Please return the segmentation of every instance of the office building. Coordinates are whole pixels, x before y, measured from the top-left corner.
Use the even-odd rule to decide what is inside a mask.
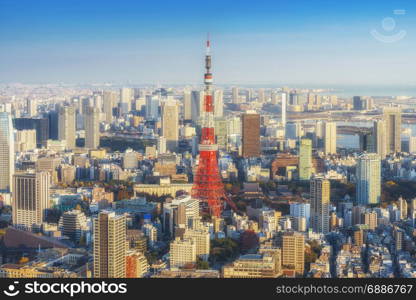
[[[260,115],[253,113],[247,113],[242,115],[242,156],[245,158],[256,157],[260,157],[261,153],[260,138]]]
[[[329,216],[330,194],[330,181],[322,178],[313,178],[310,182],[310,188],[311,210],[311,226],[314,232],[320,233],[324,233],[324,234],[329,232]]]
[[[387,139],[386,132],[387,134],[386,121],[384,120],[378,120],[373,123],[373,130],[372,134],[373,138],[373,142],[374,152],[378,154],[378,155],[381,159],[385,159],[385,158],[387,154]]]
[[[74,149],[76,145],[76,130],[75,125],[76,127],[75,116],[75,110],[73,106],[59,106],[58,136],[58,140],[66,140],[66,145],[68,149]]]
[[[166,141],[166,149],[171,152],[175,152],[177,151],[179,136],[179,115],[178,106],[176,101],[168,101],[162,104],[162,134]]]
[[[13,176],[13,201],[12,205],[13,219],[13,225],[19,228],[27,230],[38,230],[43,224],[47,209],[50,208],[49,192],[51,177],[48,172],[38,172],[34,173],[18,173]]]
[[[86,242],[86,236],[89,231],[86,215],[80,210],[73,210],[64,212],[60,220],[59,225],[61,231],[63,236],[66,236],[76,243],[80,243],[81,239],[84,238],[84,242]]]
[[[335,122],[326,122],[324,125],[324,151],[326,155],[332,154],[336,154],[337,140],[337,126]]]
[[[356,170],[356,178],[357,182],[356,184],[357,190],[356,195],[358,203],[364,205],[372,204],[376,204],[380,203],[381,191],[381,167],[380,158],[377,154],[371,153],[361,155],[358,159]]]
[[[170,268],[179,268],[184,266],[188,264],[195,264],[197,259],[196,248],[196,244],[193,239],[183,239],[177,238],[171,242],[170,247]]]
[[[240,102],[239,92],[239,88],[237,87],[232,87],[232,103],[235,104],[239,104]]]
[[[94,244],[93,248],[94,262],[94,278],[124,278],[126,274],[126,224],[126,217],[122,215],[116,215],[115,212],[105,211],[101,211],[94,220]]]
[[[103,96],[103,111],[105,115],[105,122],[110,124],[113,120],[113,109],[116,107],[118,96],[117,92],[113,91],[104,91]]]
[[[183,96],[183,116],[184,120],[192,120],[192,112],[191,95],[191,91],[189,90],[185,90]]]
[[[0,112],[0,162],[1,166],[0,175],[0,191],[5,192],[12,192],[12,177],[14,173],[15,169],[15,157],[14,140],[12,119],[10,114],[6,112]]]
[[[100,127],[99,129],[100,124],[99,120],[100,116],[100,110],[96,107],[88,107],[86,112],[85,125],[85,147],[91,149],[95,149],[99,148],[100,142]]]
[[[304,138],[300,140],[299,153],[299,179],[302,180],[309,180],[312,174],[312,141],[309,139]]]
[[[303,275],[304,271],[305,258],[305,239],[303,235],[299,233],[295,232],[288,232],[283,234],[282,241],[282,264],[283,268],[287,268],[296,272],[296,274]]]
[[[386,136],[387,154],[401,152],[401,125],[402,121],[401,112],[401,108],[392,107],[390,108],[385,108],[383,112],[383,117],[386,123]]]

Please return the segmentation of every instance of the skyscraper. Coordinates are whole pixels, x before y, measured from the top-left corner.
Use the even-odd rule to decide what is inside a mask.
[[[27,229],[39,229],[43,223],[46,211],[50,206],[49,197],[49,190],[51,179],[49,172],[37,172],[35,173],[21,173],[13,175],[13,200],[12,204],[13,220],[13,225],[20,228]]]
[[[100,140],[99,119],[100,113],[99,109],[96,107],[88,107],[85,116],[86,116],[85,121],[85,147],[91,149],[95,149],[99,148]]]
[[[373,144],[375,153],[379,155],[381,159],[385,158],[387,154],[387,147],[386,126],[386,121],[384,120],[378,120],[373,123]]]
[[[126,255],[126,218],[122,215],[116,215],[115,212],[103,211],[99,213],[98,217],[94,219],[94,247],[93,245],[94,253],[94,278],[124,278],[126,265],[125,263]]]
[[[287,97],[287,93],[281,93],[281,122],[284,129],[286,126],[286,115]]]
[[[122,109],[122,113],[127,113],[131,111],[131,104],[133,97],[133,89],[124,87],[120,89],[120,106]]]
[[[213,91],[214,107],[214,117],[222,117],[223,115],[223,106],[224,108],[223,99],[223,92],[221,89],[217,89]]]
[[[59,140],[65,140],[68,149],[75,149],[76,136],[75,110],[73,106],[68,106],[64,105],[59,107],[58,128],[58,136]]]
[[[199,119],[202,114],[203,105],[204,97],[204,91],[192,91],[191,94],[191,118],[194,123],[196,123]]]
[[[162,134],[166,141],[166,149],[172,152],[176,152],[177,151],[179,136],[179,115],[178,106],[176,102],[172,100],[173,101],[167,101],[163,103],[162,108]]]
[[[107,123],[111,123],[113,119],[113,109],[116,105],[118,96],[116,92],[114,91],[104,91],[103,96],[103,111],[105,115],[105,120]]]
[[[304,270],[305,256],[305,239],[303,235],[299,233],[295,232],[288,232],[283,234],[282,241],[282,265],[289,268],[294,270],[298,274],[303,275]]]
[[[5,112],[0,112],[0,166],[1,164],[0,173],[0,191],[8,192],[12,192],[12,177],[14,173],[15,167],[15,155],[14,144],[13,125],[11,117],[9,113]]]
[[[240,103],[239,92],[239,91],[238,87],[233,87],[232,90],[232,103],[236,104]]]
[[[360,96],[354,96],[353,99],[353,109],[356,110],[362,110],[363,108],[363,102]]]
[[[37,101],[34,99],[29,99],[28,97],[27,102],[27,115],[30,117],[36,116],[37,112]]]
[[[146,119],[149,120],[157,120],[159,117],[160,95],[146,95]]]
[[[401,108],[391,107],[393,108],[385,108],[383,112],[383,117],[386,122],[386,135],[387,153],[401,152],[401,125],[402,121],[401,114]]]
[[[190,90],[186,90],[184,91],[183,100],[183,110],[184,120],[191,120],[192,118],[192,111],[191,96],[191,92]]]
[[[309,139],[303,138],[300,140],[299,153],[299,179],[302,180],[309,180],[311,176],[312,172],[312,141]]]
[[[247,113],[242,115],[242,156],[246,158],[255,157],[260,157],[261,153],[260,138],[260,115],[253,113]]]
[[[337,126],[335,122],[328,122],[324,124],[324,151],[326,155],[331,154],[336,154],[337,140]]]
[[[330,193],[330,181],[322,178],[313,178],[310,182],[310,188],[311,210],[311,218],[310,220],[313,231],[319,233],[327,233],[329,230],[329,215]]]
[[[367,153],[360,156],[357,162],[356,172],[357,188],[357,199],[358,203],[363,205],[380,203],[381,191],[380,192],[381,180],[381,173],[380,158],[377,154],[371,153]]]

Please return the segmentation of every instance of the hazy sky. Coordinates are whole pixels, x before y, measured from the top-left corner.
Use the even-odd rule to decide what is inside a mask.
[[[416,83],[416,0],[398,1],[284,0],[256,1],[234,0],[190,1],[178,0],[174,1],[80,0],[68,1],[48,0],[0,0],[0,82],[68,82],[72,83],[109,81],[143,83],[198,83],[202,82],[204,43],[207,32],[211,32],[212,42],[214,79],[216,83],[267,84],[312,84],[333,85],[346,84],[407,85]],[[407,10],[397,14],[396,9]],[[391,43],[385,43],[392,39],[398,40]]]

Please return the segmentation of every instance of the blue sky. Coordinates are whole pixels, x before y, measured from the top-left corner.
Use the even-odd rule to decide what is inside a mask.
[[[38,0],[34,1],[0,0],[0,82],[66,82],[75,83],[92,82],[183,83],[196,84],[201,82],[203,68],[204,40],[208,31],[212,35],[214,80],[218,83],[231,84],[268,84],[341,85],[345,84],[376,85],[416,85],[414,73],[416,68],[415,49],[416,1],[353,1],[322,0],[218,1],[170,1],[86,0],[60,1]],[[370,34],[370,30],[376,30],[381,38],[395,36],[405,31],[405,37],[393,43],[386,43]],[[394,28],[382,27],[382,21],[390,16],[396,23]],[[406,10],[405,14],[393,14],[396,9]]]

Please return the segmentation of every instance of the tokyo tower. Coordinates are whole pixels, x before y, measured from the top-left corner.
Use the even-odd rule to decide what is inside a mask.
[[[214,122],[214,106],[212,92],[212,81],[213,77],[211,71],[210,41],[208,38],[206,46],[205,66],[206,70],[204,77],[204,98],[202,118],[202,129],[199,147],[199,162],[196,173],[194,177],[194,184],[192,188],[192,197],[200,201],[201,210],[215,217],[220,217],[222,209],[222,201],[225,200],[228,202],[220,174],[217,159],[217,152],[218,148],[215,141]]]

